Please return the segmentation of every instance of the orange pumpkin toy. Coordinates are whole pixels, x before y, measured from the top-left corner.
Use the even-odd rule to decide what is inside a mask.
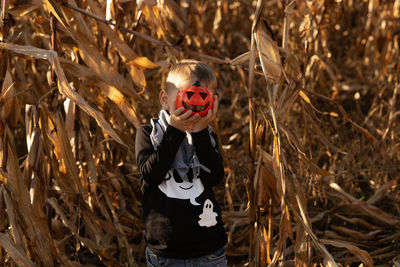
[[[193,114],[198,113],[202,117],[206,116],[208,112],[213,106],[214,98],[213,93],[209,90],[205,88],[201,87],[197,80],[192,86],[184,88],[179,91],[176,96],[176,100],[175,104],[177,109],[183,106],[185,108],[185,112],[190,109],[193,113]]]

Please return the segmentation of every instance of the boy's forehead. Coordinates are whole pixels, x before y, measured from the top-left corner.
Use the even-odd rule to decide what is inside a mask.
[[[193,76],[175,75],[173,77],[169,77],[168,81],[167,79],[168,88],[173,89],[170,91],[180,90],[180,89],[188,87],[194,84],[197,80],[197,78]],[[215,88],[208,88],[210,87],[214,87],[209,83],[205,83],[201,81],[200,82],[200,86],[204,87],[213,91],[215,91]]]

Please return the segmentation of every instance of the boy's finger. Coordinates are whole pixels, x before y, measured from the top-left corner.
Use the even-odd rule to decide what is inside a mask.
[[[213,109],[212,112],[212,120],[211,118],[212,121],[216,119],[217,115],[218,109]]]
[[[214,101],[213,112],[214,110],[217,111],[219,106],[218,100],[218,96],[214,96]]]
[[[181,107],[177,109],[174,111],[174,114],[177,116],[179,116],[184,112],[185,108],[183,107]]]
[[[210,119],[210,122],[214,120],[216,117],[218,109],[218,97],[216,96],[214,96],[214,103],[213,108],[208,112],[212,114],[211,115],[209,119]]]
[[[193,116],[188,119],[188,121],[192,122],[190,123],[196,122],[201,119],[201,118],[198,113],[195,113]]]
[[[214,112],[213,109],[210,109],[207,114],[206,117],[205,117],[208,122],[211,122],[213,117]]]
[[[187,110],[187,111],[182,114],[181,112],[181,115],[179,117],[181,118],[179,119],[185,120],[190,117],[193,112],[191,110]]]

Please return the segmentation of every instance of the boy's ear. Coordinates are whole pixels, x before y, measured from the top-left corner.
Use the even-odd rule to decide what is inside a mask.
[[[168,110],[168,95],[166,91],[165,90],[161,90],[159,94],[159,99],[163,109]]]

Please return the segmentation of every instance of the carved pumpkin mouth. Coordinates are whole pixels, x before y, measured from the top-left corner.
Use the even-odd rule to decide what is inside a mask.
[[[206,109],[209,105],[209,104],[208,102],[205,106],[201,105],[186,105],[182,100],[182,103],[186,110],[187,109],[188,109],[194,112],[200,112]]]
[[[180,188],[184,190],[188,190],[194,187],[193,186],[192,184],[191,186],[184,188],[186,187],[179,186]]]

